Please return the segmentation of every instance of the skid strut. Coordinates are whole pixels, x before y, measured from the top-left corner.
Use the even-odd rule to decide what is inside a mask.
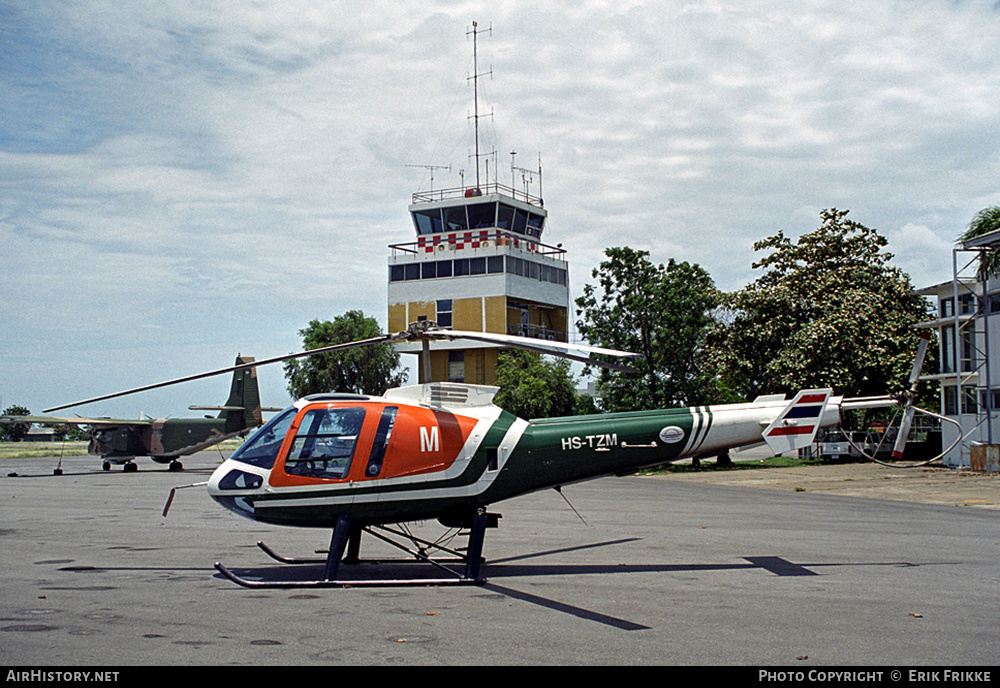
[[[483,544],[487,527],[493,515],[481,510],[475,514],[470,525],[468,545],[465,555],[385,527],[361,527],[348,516],[340,516],[334,528],[326,558],[294,558],[281,556],[261,541],[257,545],[274,560],[288,564],[324,564],[324,571],[322,580],[304,581],[264,581],[248,580],[237,575],[218,561],[215,565],[216,570],[231,581],[247,588],[344,587],[437,586],[442,585],[480,585],[486,582],[481,575]],[[413,556],[415,560],[429,564],[449,575],[441,578],[346,579],[337,577],[341,563],[360,563],[360,541],[362,532],[366,532]],[[448,551],[456,557],[447,561],[465,565],[461,569],[446,565],[439,559],[429,557],[424,552],[409,548],[384,533],[408,538],[419,544]]]

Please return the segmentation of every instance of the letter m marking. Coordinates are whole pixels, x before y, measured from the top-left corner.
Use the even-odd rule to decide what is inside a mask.
[[[439,429],[437,425],[430,427],[420,427],[420,438],[421,452],[436,452],[440,450]]]

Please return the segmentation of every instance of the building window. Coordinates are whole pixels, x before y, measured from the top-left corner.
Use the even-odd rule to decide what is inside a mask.
[[[955,386],[948,386],[943,388],[944,396],[944,413],[948,416],[954,416],[958,415],[956,407],[956,397],[957,395]],[[971,389],[966,389],[962,395],[963,400],[962,407],[962,414],[967,415],[972,415],[978,413],[978,407],[975,390]]]
[[[954,298],[945,298],[940,301],[939,311],[942,318],[954,317]]]
[[[964,294],[959,297],[959,306],[960,314],[966,315],[976,312],[976,297],[971,294]]]
[[[506,273],[544,282],[565,286],[567,282],[567,272],[565,268],[541,264],[533,261],[511,256],[506,257],[496,256],[422,262],[392,265],[389,269],[389,281],[393,282],[460,277],[474,275]]]
[[[466,206],[460,206],[458,207],[443,208],[445,229],[450,232],[462,231],[468,229],[468,220],[466,214]]]
[[[438,326],[452,328],[453,321],[452,300],[438,300],[436,303],[436,319]]]
[[[980,395],[980,407],[984,410],[995,410],[1000,409],[1000,389],[995,388],[988,390],[981,390]]]
[[[496,226],[496,203],[486,203],[468,206],[469,227],[473,229],[490,228]]]
[[[465,370],[464,361],[464,351],[449,351],[448,358],[448,382],[464,382],[464,374]]]
[[[960,360],[957,368],[955,352],[955,330],[953,326],[946,326],[941,329],[942,350],[941,373],[953,373],[957,370],[964,372],[971,372],[976,365],[976,357],[972,339],[972,334],[968,332],[961,332],[959,339]]]
[[[412,213],[418,234],[425,235],[441,232],[443,228],[440,209],[434,209],[432,210],[423,210]]]
[[[1000,292],[996,292],[988,295],[988,313],[992,315],[1000,312]]]

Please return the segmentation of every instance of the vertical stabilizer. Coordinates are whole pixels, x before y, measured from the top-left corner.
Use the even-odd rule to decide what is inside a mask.
[[[763,437],[771,449],[777,454],[795,450],[808,446],[814,442],[817,431],[820,426],[832,390],[828,389],[801,390],[792,401],[771,423],[763,432]]]
[[[230,394],[226,404],[226,409],[219,415],[226,418],[226,433],[234,433],[259,426],[262,422],[262,411],[255,367],[246,367],[234,372]],[[255,361],[254,357],[239,355],[236,360],[236,365],[244,365]]]

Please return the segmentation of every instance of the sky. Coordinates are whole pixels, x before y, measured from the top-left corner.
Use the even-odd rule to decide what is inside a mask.
[[[664,0],[658,2],[539,0],[444,1],[220,0],[0,0],[0,409],[17,404],[33,411],[226,366],[240,353],[266,358],[301,350],[300,328],[357,308],[387,325],[387,245],[413,240],[407,207],[415,191],[457,186],[474,175],[472,28],[477,23],[481,150],[498,152],[491,169],[505,181],[511,165],[542,169],[541,190],[549,216],[544,240],[568,250],[572,299],[580,294],[607,247],[626,245],[649,252],[653,262],[697,262],[728,292],[755,280],[753,243],[780,231],[793,238],[819,227],[822,208],[838,208],[887,237],[894,261],[919,288],[951,279],[955,240],[979,209],[1000,203],[1000,2],[981,0]],[[62,411],[123,417],[192,415],[187,405],[224,403],[230,382],[224,376]],[[259,370],[264,405],[289,404],[280,364]]]

